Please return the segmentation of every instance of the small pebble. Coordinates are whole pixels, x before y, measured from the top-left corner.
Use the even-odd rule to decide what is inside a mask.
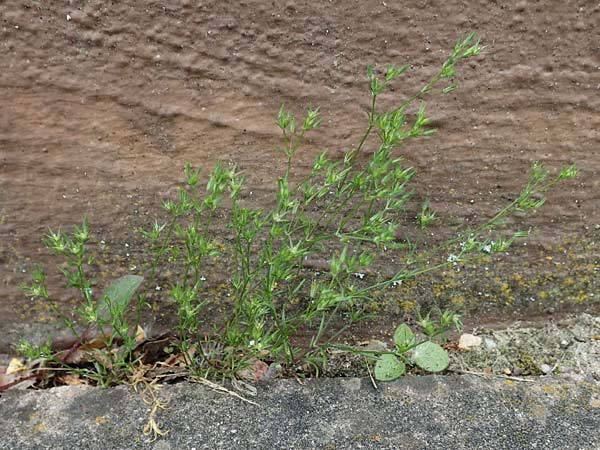
[[[484,338],[484,344],[487,350],[493,350],[497,348],[497,344],[493,339],[489,338]]]
[[[465,333],[460,336],[458,345],[459,349],[468,350],[472,349],[472,348],[480,346],[482,342],[482,338],[471,334]]]

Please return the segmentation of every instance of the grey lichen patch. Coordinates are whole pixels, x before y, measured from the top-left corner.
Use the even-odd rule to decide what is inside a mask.
[[[600,379],[600,342],[598,338],[600,333],[600,318],[587,314],[581,314],[565,321],[549,323],[541,328],[521,327],[517,324],[503,330],[475,330],[475,333],[483,338],[483,345],[466,352],[458,352],[451,355],[451,370],[463,371],[467,370],[509,375],[543,375],[567,373],[573,375],[586,375]]]
[[[467,351],[450,351],[450,372],[476,372],[483,375],[488,374],[518,377],[556,375],[566,374],[581,380],[588,377],[600,380],[600,317],[584,313],[556,322],[550,322],[543,326],[525,326],[517,322],[505,329],[476,329],[472,332],[482,338],[482,344]],[[328,355],[327,362],[321,375],[333,377],[369,376],[368,363],[372,369],[373,361],[361,354],[348,351],[332,350]],[[420,373],[411,369],[410,374]]]

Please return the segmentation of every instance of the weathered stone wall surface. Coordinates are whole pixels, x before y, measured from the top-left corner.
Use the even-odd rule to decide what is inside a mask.
[[[275,150],[280,138],[273,120],[281,102],[298,114],[309,105],[320,106],[325,121],[300,154],[295,174],[305,173],[316,153],[327,147],[338,157],[358,141],[369,100],[365,78],[365,65],[412,64],[413,68],[383,100],[388,105],[411,94],[437,69],[458,37],[474,30],[487,47],[484,55],[459,68],[458,91],[432,100],[428,108],[438,132],[434,137],[410,143],[399,152],[417,169],[416,199],[427,198],[444,219],[434,233],[442,234],[453,226],[486,218],[518,193],[532,161],[539,160],[553,168],[577,162],[581,176],[549,195],[548,204],[535,217],[518,221],[514,228],[537,228],[530,246],[520,250],[499,270],[485,270],[475,278],[480,288],[456,274],[425,284],[425,295],[445,297],[459,305],[470,296],[502,303],[536,301],[552,298],[585,304],[597,294],[600,209],[600,5],[593,1],[411,1],[247,2],[62,1],[7,0],[0,7],[0,99],[0,321],[45,319],[43,307],[25,300],[16,287],[27,279],[33,260],[48,261],[38,239],[48,226],[71,225],[88,215],[97,240],[104,240],[110,263],[99,275],[100,281],[135,265],[134,257],[143,255],[133,228],[152,222],[162,199],[174,193],[186,161],[208,168],[217,160],[233,162],[249,176],[250,199],[268,205],[274,178],[284,163]],[[70,303],[70,294],[60,294],[59,301]]]

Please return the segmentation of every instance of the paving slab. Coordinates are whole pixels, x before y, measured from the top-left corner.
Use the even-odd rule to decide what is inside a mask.
[[[600,384],[592,379],[576,380],[559,377],[543,377],[524,382],[498,378],[489,379],[469,375],[453,376],[413,376],[374,387],[369,379],[345,378],[306,380],[302,385],[294,380],[277,380],[260,385],[251,405],[225,393],[220,393],[206,386],[187,382],[165,386],[159,392],[160,399],[168,401],[169,408],[156,414],[157,423],[169,433],[153,442],[141,432],[151,410],[129,386],[105,389],[83,386],[67,386],[41,391],[9,391],[0,398],[0,449],[12,450],[39,449],[148,449],[157,450],[180,449],[409,449],[491,449],[569,449],[600,450]]]

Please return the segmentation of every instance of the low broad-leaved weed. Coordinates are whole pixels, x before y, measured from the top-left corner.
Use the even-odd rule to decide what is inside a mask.
[[[462,323],[458,315],[449,311],[444,311],[439,314],[437,321],[430,318],[430,312],[424,317],[419,317],[418,323],[424,337],[422,338],[414,334],[410,327],[405,324],[400,324],[396,329],[394,335],[394,351],[387,353],[382,353],[378,355],[375,366],[375,378],[380,381],[391,381],[405,374],[407,365],[413,365],[427,372],[439,372],[444,370],[448,367],[449,361],[448,353],[436,340],[444,336],[453,326],[458,330],[462,330]]]

